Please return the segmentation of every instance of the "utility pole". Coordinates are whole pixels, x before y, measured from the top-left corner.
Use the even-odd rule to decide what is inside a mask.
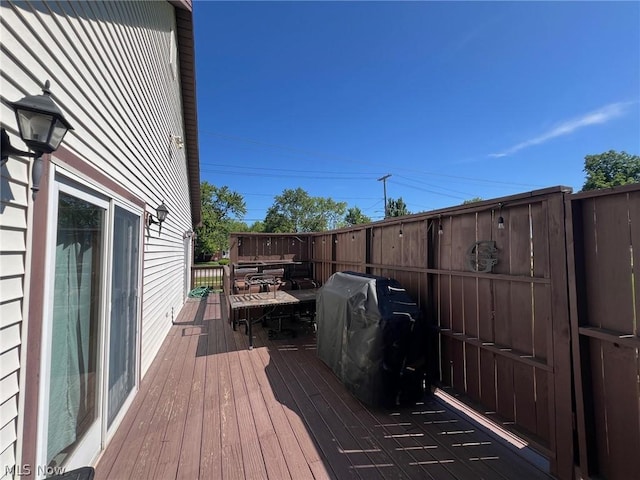
[[[388,215],[387,199],[386,188],[386,179],[390,177],[391,175],[392,174],[388,174],[378,179],[378,181],[382,181],[383,182],[384,196],[384,218],[386,219]]]

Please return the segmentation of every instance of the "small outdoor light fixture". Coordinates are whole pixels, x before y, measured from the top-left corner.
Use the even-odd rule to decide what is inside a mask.
[[[503,204],[501,203],[499,203],[499,216],[498,220],[497,227],[499,230],[503,230],[505,227],[504,219],[502,215],[501,216],[501,211]]]
[[[172,141],[176,147],[176,148],[181,149],[184,147],[184,141],[182,136],[173,135],[173,134],[170,136]]]
[[[437,218],[439,219],[438,234],[439,235],[443,235],[444,231],[443,230],[442,220],[441,215]]]
[[[52,153],[58,148],[68,130],[73,130],[70,124],[64,117],[63,113],[50,97],[50,82],[46,80],[42,95],[28,95],[16,102],[10,102],[11,106],[15,111],[20,137],[32,152],[21,151],[11,146],[9,137],[4,128],[2,129],[1,160],[3,165],[11,155],[34,157],[32,168],[32,189],[35,195],[40,187],[40,181],[43,171],[43,155]]]
[[[400,228],[398,236],[400,237],[398,238],[402,238],[403,236],[403,232],[402,228]]]
[[[147,227],[149,227],[153,224],[159,224],[159,233],[160,235],[162,223],[165,221],[169,211],[167,207],[163,201],[156,209],[156,219],[153,218],[153,215],[149,214],[147,218]]]

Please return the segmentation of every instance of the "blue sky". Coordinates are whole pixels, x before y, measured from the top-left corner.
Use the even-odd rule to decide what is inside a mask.
[[[247,206],[246,223],[263,220],[267,209],[284,189],[301,187],[313,196],[330,197],[357,207],[375,220],[383,218],[383,184],[377,179],[388,173],[387,197],[402,197],[412,213],[456,205],[475,197],[487,199],[563,184],[579,191],[584,183],[584,156],[614,149],[640,155],[640,2],[224,2],[195,0],[194,7],[201,178],[219,186],[225,185],[244,196]]]

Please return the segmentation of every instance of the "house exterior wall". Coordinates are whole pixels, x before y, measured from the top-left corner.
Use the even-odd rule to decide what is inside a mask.
[[[187,149],[179,147],[175,137],[185,138],[175,7],[167,2],[15,2],[3,0],[0,6],[2,48],[0,56],[2,67],[0,82],[2,127],[8,131],[13,145],[23,150],[14,116],[8,102],[39,92],[45,80],[50,79],[52,96],[74,128],[66,136],[60,149],[52,154],[42,187],[35,202],[30,192],[30,161],[12,156],[2,168],[0,227],[0,478],[12,475],[8,466],[34,461],[31,440],[35,428],[29,414],[37,403],[37,384],[26,390],[30,375],[39,371],[42,315],[46,315],[46,309],[29,307],[46,302],[40,297],[48,279],[31,274],[43,271],[38,247],[56,237],[45,221],[55,173],[70,176],[102,194],[123,199],[155,217],[155,209],[163,200],[170,211],[159,235],[157,225],[142,229],[143,245],[139,371],[143,378],[184,301],[185,255],[184,234],[193,228]]]
[[[0,465],[12,465],[15,461],[15,447],[17,435],[21,342],[23,322],[25,315],[25,275],[27,251],[26,245],[28,214],[28,162],[21,160],[5,164],[2,169],[0,192],[0,377]],[[5,473],[3,469],[0,473],[0,478],[4,478]]]

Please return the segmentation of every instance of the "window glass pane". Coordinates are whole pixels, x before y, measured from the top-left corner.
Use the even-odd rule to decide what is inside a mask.
[[[97,397],[99,377],[98,373],[99,350],[98,340],[100,328],[100,279],[102,275],[101,254],[103,243],[104,210],[86,201],[61,192],[59,196],[55,264],[53,315],[47,444],[47,461],[50,466],[61,465],[98,417]]]
[[[113,253],[113,260],[111,294],[110,341],[109,363],[108,422],[109,427],[135,385],[137,308],[138,294],[139,238],[140,222],[139,216],[116,206],[114,222]]]

